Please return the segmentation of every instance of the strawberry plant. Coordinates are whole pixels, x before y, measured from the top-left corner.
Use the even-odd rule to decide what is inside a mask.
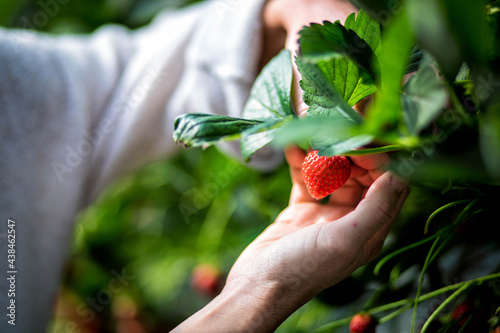
[[[500,266],[497,259],[500,227],[496,207],[500,194],[500,7],[498,1],[406,1],[389,15],[381,3],[363,0],[360,4],[364,10],[349,16],[344,23],[334,22],[312,23],[300,32],[299,53],[292,57],[288,51],[283,51],[266,66],[255,82],[241,118],[194,114],[180,116],[175,123],[174,140],[185,145],[205,147],[225,141],[239,139],[243,158],[247,160],[268,143],[278,148],[290,143],[312,148],[318,156],[344,156],[390,152],[392,171],[412,181],[413,192],[393,231],[396,236],[384,249],[382,259],[355,272],[369,283],[378,282],[379,289],[368,293],[360,306],[365,313],[378,315],[380,326],[410,312],[409,330],[448,332],[467,330],[467,325],[486,324],[500,304]],[[291,104],[292,60],[296,64],[301,75],[302,98],[309,107],[306,118],[296,118]],[[460,296],[465,295],[479,307],[460,320],[449,319]],[[350,316],[332,321],[318,328],[316,332],[328,332],[351,321]],[[469,251],[483,254],[476,259],[487,264],[481,269],[475,267],[475,259],[467,258]],[[368,107],[362,113],[355,111],[353,106],[368,98]],[[310,193],[318,199],[326,195],[313,188]]]

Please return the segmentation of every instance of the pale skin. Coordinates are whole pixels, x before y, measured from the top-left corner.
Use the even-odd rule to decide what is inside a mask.
[[[293,185],[289,205],[265,231],[245,249],[233,266],[221,294],[206,306],[176,328],[173,332],[272,332],[291,314],[322,290],[339,282],[361,266],[374,259],[380,253],[383,243],[409,192],[408,183],[385,170],[389,159],[385,154],[352,157],[352,173],[346,184],[331,195],[327,204],[322,204],[310,196],[301,175],[301,165],[307,153],[292,145],[285,152]],[[263,13],[266,26],[264,61],[278,51],[271,39],[293,51],[297,48],[297,34],[301,27],[311,22],[334,21],[338,19],[343,22],[348,15],[356,10],[349,2],[326,0],[309,1],[301,0],[273,0],[268,3]],[[294,77],[294,104],[298,114],[303,116],[308,108],[302,101],[298,81],[300,77],[295,68]]]

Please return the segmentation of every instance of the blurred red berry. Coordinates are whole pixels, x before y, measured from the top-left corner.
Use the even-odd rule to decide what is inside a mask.
[[[491,316],[491,311],[490,307],[482,305],[478,307],[474,301],[469,299],[457,305],[453,310],[451,314],[451,320],[455,322],[456,326],[449,332],[456,333],[454,332],[467,333],[474,333],[489,332],[489,327],[488,320]]]
[[[466,323],[475,307],[475,306],[474,302],[470,300],[466,300],[455,307],[451,315],[451,319],[454,321],[458,321],[458,325],[462,326]]]
[[[212,298],[218,295],[222,289],[223,283],[223,277],[221,273],[218,268],[211,264],[199,264],[193,269],[191,277],[191,285],[194,290],[202,296]]]
[[[349,327],[350,333],[375,333],[377,324],[376,318],[367,313],[359,313],[354,316],[351,320]]]

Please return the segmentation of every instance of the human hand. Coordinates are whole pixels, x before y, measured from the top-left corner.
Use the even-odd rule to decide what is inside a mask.
[[[274,314],[270,317],[276,320],[283,320],[295,310],[322,290],[344,279],[359,267],[374,259],[379,253],[390,228],[409,192],[407,182],[383,170],[388,158],[385,154],[353,157],[352,174],[347,183],[331,195],[327,204],[322,204],[310,196],[301,175],[301,165],[306,153],[294,146],[285,151],[289,163],[293,185],[289,206],[278,217],[240,256],[228,276],[227,284],[229,288],[242,282],[257,286],[256,290],[264,291],[262,295],[271,295],[273,305],[267,305],[266,312]]]
[[[286,150],[293,186],[289,205],[267,229],[245,249],[231,269],[225,286],[221,294],[206,307],[190,318],[178,328],[178,332],[202,329],[206,332],[272,332],[291,314],[322,290],[349,276],[352,272],[378,255],[389,230],[409,192],[407,182],[383,170],[388,158],[385,154],[352,157],[353,164],[351,176],[344,186],[331,195],[327,204],[323,204],[309,196],[301,174],[301,165],[306,153],[293,146]]]
[[[389,158],[384,154],[352,157],[353,162],[351,176],[344,186],[332,194],[325,205],[310,196],[301,175],[301,166],[306,153],[294,146],[285,150],[290,169],[293,185],[289,205],[267,229],[245,249],[231,269],[222,293],[209,304],[177,328],[174,332],[190,332],[202,330],[206,332],[272,332],[290,315],[322,290],[340,281],[378,255],[385,239],[409,192],[407,182],[382,169]]]

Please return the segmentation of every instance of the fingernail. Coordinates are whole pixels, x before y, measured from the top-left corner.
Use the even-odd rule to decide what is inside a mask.
[[[407,180],[396,175],[392,174],[391,177],[391,185],[394,190],[398,193],[402,193],[407,189],[409,184],[408,180]]]

